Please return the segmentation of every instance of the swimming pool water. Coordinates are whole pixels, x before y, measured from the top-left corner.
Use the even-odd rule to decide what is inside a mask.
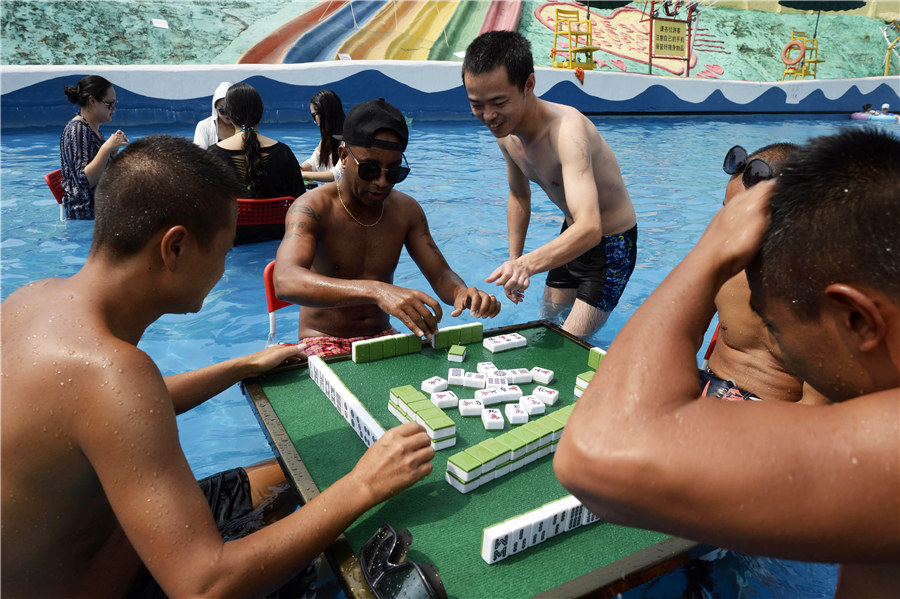
[[[720,166],[729,147],[738,143],[750,150],[778,141],[802,142],[811,137],[833,133],[840,126],[863,126],[844,117],[804,118],[755,115],[736,117],[596,117],[592,119],[615,152],[638,216],[639,244],[637,267],[620,302],[604,328],[588,341],[606,348],[625,321],[693,245],[721,203],[727,178]],[[475,121],[413,122],[407,157],[413,172],[397,188],[421,201],[434,237],[452,267],[470,284],[486,287],[482,280],[507,257],[505,205],[508,191],[503,160],[491,134]],[[31,280],[74,275],[86,258],[92,234],[92,222],[59,222],[57,205],[42,179],[44,174],[59,167],[59,129],[3,131],[0,145],[0,298]],[[140,344],[166,375],[200,367],[263,348],[268,329],[261,271],[276,253],[277,241],[237,247],[227,257],[225,273],[198,314],[165,316],[148,328]],[[680,597],[687,584],[698,584],[703,597],[831,597],[836,580],[836,567],[728,554],[699,575],[684,569],[627,593],[626,597]],[[252,463],[273,455],[249,406],[236,386],[179,418],[180,437],[191,467],[198,478],[229,467]],[[535,187],[526,251],[552,240],[559,231],[562,216],[541,191]],[[504,300],[502,312],[485,328],[539,319],[544,275],[535,276],[524,302],[516,306]],[[302,162],[317,144],[318,131],[312,124],[266,127],[261,132],[288,144]],[[404,252],[394,281],[399,285],[431,290],[413,262]],[[279,340],[296,341],[296,308],[279,311]],[[125,131],[133,140],[156,132],[192,137],[192,128],[142,127]],[[106,125],[103,132],[115,131],[115,122]],[[465,312],[458,322],[473,321]],[[451,321],[447,309],[442,325]]]

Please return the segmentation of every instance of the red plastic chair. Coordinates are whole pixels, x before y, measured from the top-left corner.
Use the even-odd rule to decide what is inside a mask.
[[[296,198],[289,196],[274,198],[252,199],[237,199],[239,211],[237,225],[260,225],[284,223],[287,211]]]
[[[280,300],[276,296],[274,287],[273,276],[275,261],[273,260],[267,264],[264,270],[264,286],[266,297],[269,320],[269,332],[267,340],[267,347],[275,345],[276,323],[275,311],[293,304]]]
[[[62,200],[64,196],[64,191],[61,184],[63,178],[61,169],[57,169],[45,175],[44,174],[44,179],[54,196],[60,207],[60,220],[66,220],[64,208],[62,204]]]

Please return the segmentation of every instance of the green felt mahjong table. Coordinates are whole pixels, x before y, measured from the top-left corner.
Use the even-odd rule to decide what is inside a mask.
[[[433,473],[400,494],[363,515],[325,552],[349,597],[371,597],[356,556],[364,542],[385,522],[412,532],[413,542],[407,559],[435,564],[451,598],[611,597],[699,557],[711,548],[656,532],[618,526],[600,521],[573,529],[490,565],[481,557],[483,529],[568,495],[552,473],[552,453],[464,494],[446,482],[447,458],[504,431],[486,431],[479,417],[461,417],[455,409],[446,410],[456,423],[457,445],[436,452]],[[325,362],[385,430],[401,423],[388,409],[390,389],[405,385],[420,386],[421,382],[436,375],[448,378],[448,369],[458,367],[474,372],[478,362],[489,361],[502,369],[541,367],[555,371],[555,379],[545,386],[560,391],[557,403],[546,408],[548,414],[575,403],[575,378],[587,370],[590,346],[548,322],[540,321],[483,331],[485,337],[516,332],[527,338],[528,346],[497,353],[488,352],[480,342],[466,345],[467,355],[462,363],[448,361],[448,350],[424,347],[420,352],[357,364],[347,355],[325,358]],[[277,369],[261,377],[245,380],[242,385],[290,479],[306,502],[351,470],[365,451],[366,445],[311,378],[304,363]],[[460,398],[472,396],[473,389],[451,386]],[[522,392],[529,393],[536,384],[521,384]],[[505,432],[515,427],[506,422]]]

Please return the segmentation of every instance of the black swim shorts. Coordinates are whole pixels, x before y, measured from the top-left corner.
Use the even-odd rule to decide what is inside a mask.
[[[605,312],[610,312],[615,308],[635,267],[637,252],[637,225],[624,232],[604,236],[598,244],[570,262],[549,271],[546,280],[546,285],[553,288],[570,289],[577,288],[576,298]],[[560,235],[569,227],[564,219]]]
[[[262,510],[253,510],[251,490],[247,475],[243,468],[235,468],[201,479],[198,483],[208,502],[219,530],[226,541],[242,537],[265,526]],[[166,599],[167,596],[154,579],[143,563],[125,599]],[[310,572],[315,569],[311,567],[293,579],[278,591],[266,596],[270,599],[285,597],[300,597],[309,583]]]
[[[700,369],[699,374],[700,387],[702,396],[718,397],[727,401],[760,401],[762,400],[751,392],[738,388],[733,381],[723,379],[715,375],[712,371]]]

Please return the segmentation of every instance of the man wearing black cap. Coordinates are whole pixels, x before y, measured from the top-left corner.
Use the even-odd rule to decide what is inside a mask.
[[[450,268],[430,234],[425,213],[415,199],[392,188],[411,172],[403,154],[408,142],[408,128],[402,113],[383,99],[365,101],[352,108],[345,119],[339,155],[344,167],[343,179],[319,187],[297,199],[287,214],[285,236],[277,253],[274,280],[277,297],[301,305],[299,338],[305,341],[307,354],[326,355],[350,351],[353,340],[390,334],[389,316],[395,316],[414,333],[423,336],[435,334],[442,316],[440,303],[425,293],[391,284],[404,245],[440,299],[454,308],[451,316],[458,316],[466,308],[477,318],[491,318],[501,310],[495,297],[468,285]]]

